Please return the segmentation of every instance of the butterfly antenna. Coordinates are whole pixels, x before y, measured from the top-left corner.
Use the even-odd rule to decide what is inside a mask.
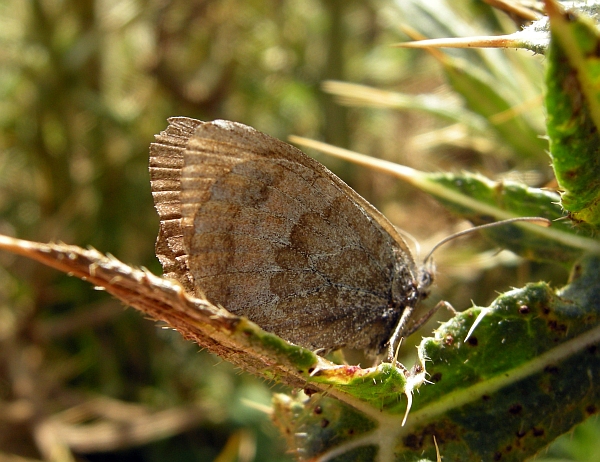
[[[516,217],[495,222],[476,226],[456,233],[446,237],[440,241],[432,248],[423,261],[424,266],[430,260],[434,252],[440,247],[453,239],[485,229],[520,222],[530,222],[544,227],[548,227],[551,225],[551,221],[542,217]]]

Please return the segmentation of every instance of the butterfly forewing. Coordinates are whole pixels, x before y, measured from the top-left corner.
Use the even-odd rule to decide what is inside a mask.
[[[263,328],[299,345],[327,351],[345,346],[377,353],[383,349],[406,304],[413,303],[417,283],[415,264],[405,244],[381,214],[323,166],[293,147],[241,124],[224,121],[206,123],[184,118],[174,118],[151,147],[151,173],[153,196],[162,221],[156,250],[167,276],[179,280],[185,287],[236,314],[248,317]]]

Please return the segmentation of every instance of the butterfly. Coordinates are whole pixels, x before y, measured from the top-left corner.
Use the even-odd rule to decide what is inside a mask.
[[[157,135],[150,148],[150,172],[152,192],[161,223],[155,250],[167,277],[179,281],[186,290],[235,314],[246,317],[264,329],[300,346],[324,352],[346,347],[363,350],[369,355],[378,355],[397,342],[413,309],[427,295],[432,279],[432,270],[416,263],[407,245],[396,229],[380,212],[324,166],[294,147],[242,124],[223,120],[205,122],[183,117],[169,118],[168,128]]]

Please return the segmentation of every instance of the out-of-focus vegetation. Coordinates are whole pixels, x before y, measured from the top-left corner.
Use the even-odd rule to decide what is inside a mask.
[[[407,39],[398,26],[418,20],[387,0],[352,1],[344,0],[271,1],[103,0],[3,0],[0,9],[0,232],[42,242],[58,240],[111,252],[123,261],[161,272],[153,251],[159,221],[152,205],[147,169],[149,144],[171,116],[181,115],[206,120],[224,118],[239,121],[283,139],[292,133],[315,138],[425,170],[469,168],[494,177],[518,167],[540,182],[548,178],[547,160],[539,155],[523,159],[510,147],[491,157],[492,144],[455,142],[433,143],[427,132],[448,125],[429,116],[386,109],[342,106],[320,88],[324,80],[342,80],[410,93],[435,93],[463,105],[444,82],[443,68],[422,52],[396,50],[387,45]],[[55,461],[82,460],[285,460],[284,443],[257,405],[268,405],[272,386],[242,374],[180,338],[83,283],[23,259],[0,254],[0,460],[9,454]],[[329,160],[328,165],[378,206],[398,225],[426,241],[448,234],[451,220],[436,204],[394,181]],[[529,266],[475,267],[471,265],[443,267],[439,291],[457,307],[468,306],[470,298],[485,304],[509,283],[516,284],[537,277],[564,279],[564,273],[544,274]],[[515,26],[480,2],[463,0],[454,5],[493,34]],[[542,74],[538,59],[529,57],[527,72],[534,88],[541,88]],[[466,54],[484,70],[491,64],[482,57]],[[541,123],[539,102],[533,101],[534,119]],[[510,63],[506,67],[490,72],[499,79]]]
[[[183,115],[206,120],[224,118],[241,121],[283,139],[291,133],[323,138],[340,145],[348,145],[359,124],[319,89],[324,79],[344,79],[365,82],[402,82],[408,75],[398,52],[385,46],[400,39],[385,13],[392,6],[378,2],[316,1],[106,1],[4,1],[0,3],[0,230],[4,233],[39,241],[57,240],[102,249],[129,263],[146,266],[159,275],[161,270],[153,251],[159,221],[152,204],[148,175],[148,148],[154,134],[165,128],[168,116]],[[240,373],[217,358],[198,352],[197,346],[123,308],[116,301],[78,281],[21,259],[1,254],[0,277],[0,455],[17,454],[28,457],[67,460],[48,453],[62,446],[52,439],[53,422],[73,422],[65,431],[76,439],[76,423],[108,422],[117,433],[107,436],[92,426],[74,453],[88,460],[102,460],[101,451],[113,460],[211,460],[221,453],[224,461],[240,447],[247,460],[282,460],[285,446],[264,412],[247,405],[247,401],[269,406],[271,385]],[[125,449],[134,439],[124,431],[124,422],[134,415],[176,409],[176,417],[148,415],[145,446]],[[162,420],[181,436],[167,440],[147,427]],[[137,404],[135,408],[121,407],[124,402]],[[196,404],[202,412],[188,410]]]

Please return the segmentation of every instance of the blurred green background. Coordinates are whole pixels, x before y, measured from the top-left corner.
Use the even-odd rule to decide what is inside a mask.
[[[283,140],[290,134],[307,136],[428,171],[466,168],[496,178],[525,173],[531,184],[542,185],[551,178],[544,146],[537,141],[544,128],[541,104],[542,60],[521,52],[449,52],[453,59],[465,59],[470,70],[486,73],[514,106],[525,101],[530,107],[518,115],[531,131],[532,148],[522,152],[474,102],[485,97],[473,87],[462,93],[451,77],[452,66],[421,51],[403,51],[388,46],[407,39],[400,26],[406,23],[430,36],[509,32],[518,26],[480,1],[454,1],[448,16],[445,2],[429,2],[420,9],[418,1],[358,0],[219,0],[0,0],[0,233],[37,241],[62,241],[111,253],[124,262],[162,273],[153,251],[159,222],[152,203],[148,174],[148,146],[170,116],[237,120]],[[37,460],[220,461],[292,461],[267,413],[271,392],[284,390],[242,373],[164,328],[82,282],[20,258],[4,254],[0,256],[0,461],[14,460],[13,455]],[[476,259],[476,251],[486,248],[474,237],[471,244],[462,243],[438,258],[438,289],[432,300],[449,299],[457,309],[490,302],[498,291],[538,278],[564,283],[567,271],[505,259],[503,267],[492,256]],[[426,248],[456,228],[452,218],[430,199],[391,178],[318,157],[401,227],[417,237]],[[341,80],[409,94],[429,94],[446,104],[458,121],[466,114],[484,120],[481,132],[410,107],[385,108],[386,104],[341,104],[320,87],[325,80]]]

